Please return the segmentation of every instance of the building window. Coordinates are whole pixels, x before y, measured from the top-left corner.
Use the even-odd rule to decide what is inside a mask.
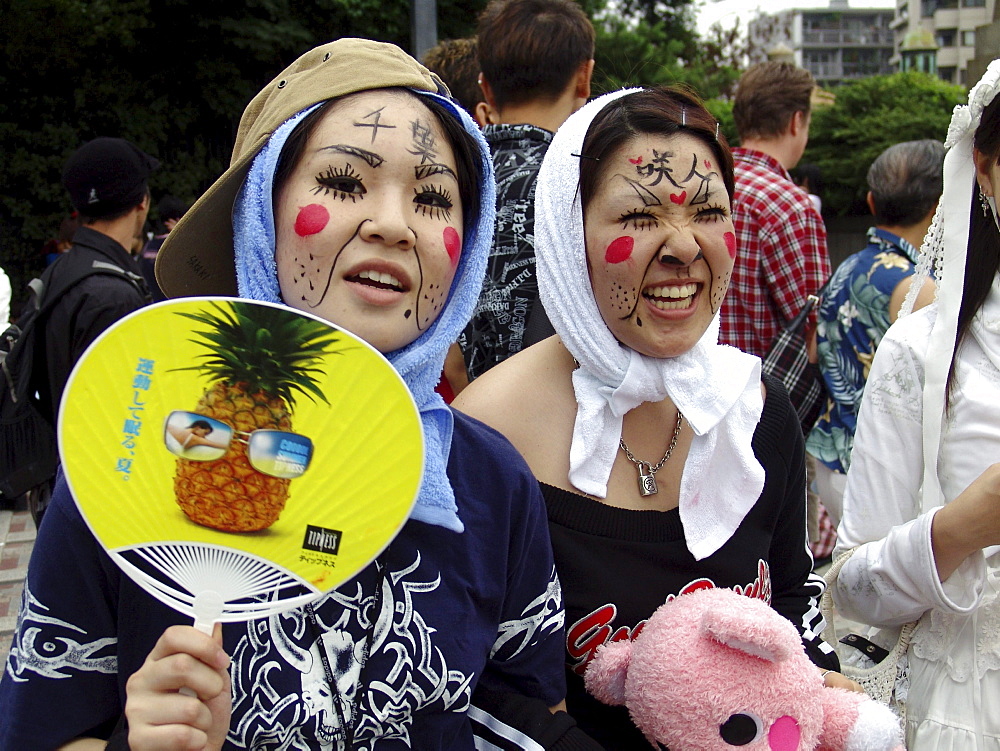
[[[936,52],[932,50],[922,50],[912,51],[901,51],[900,70],[905,71],[914,70],[929,73],[933,75],[937,74],[936,56]]]
[[[973,47],[975,44],[975,30],[966,30],[961,32],[961,42],[962,46]]]
[[[927,18],[932,17],[937,7],[937,0],[922,0],[921,4],[922,12],[922,17]]]
[[[940,67],[937,71],[939,78],[950,83],[955,83],[956,67],[954,66],[950,66],[946,67]]]
[[[936,33],[936,41],[939,47],[951,47],[956,45],[957,35],[957,30],[953,28],[949,29],[938,29]]]
[[[968,8],[977,7],[985,7],[987,1],[983,0],[962,0],[961,5]]]

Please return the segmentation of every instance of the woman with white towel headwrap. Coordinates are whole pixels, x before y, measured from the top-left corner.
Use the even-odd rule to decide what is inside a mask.
[[[812,660],[824,668],[838,668],[837,659],[819,638],[821,581],[813,573],[805,535],[805,472],[801,432],[782,386],[761,373],[760,359],[718,343],[718,311],[724,299],[737,250],[731,211],[733,160],[718,125],[695,96],[679,89],[623,90],[595,100],[570,117],[554,137],[538,177],[535,234],[541,300],[558,334],[515,356],[476,380],[455,404],[504,433],[524,455],[542,487],[567,610],[568,705],[580,725],[608,748],[640,748],[644,742],[623,708],[603,706],[585,692],[582,676],[596,649],[608,641],[634,637],[657,606],[682,593],[703,587],[724,586],[769,602],[797,626]],[[827,682],[849,681],[831,673]]]
[[[899,318],[882,340],[868,377],[848,476],[836,555],[851,552],[832,591],[837,607],[849,617],[883,629],[871,639],[892,646],[902,624],[917,621],[896,685],[897,698],[906,702],[906,740],[909,751],[997,751],[1000,742],[1000,550],[1000,340],[1000,232],[996,204],[1000,176],[1000,61],[994,61],[969,95],[969,105],[956,106],[947,135],[943,193],[922,249],[917,275],[933,270],[939,283],[936,303]]]

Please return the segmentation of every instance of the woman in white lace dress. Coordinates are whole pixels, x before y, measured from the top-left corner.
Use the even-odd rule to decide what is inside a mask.
[[[942,200],[924,245],[924,269],[934,269],[940,283],[937,303],[901,318],[882,341],[867,381],[847,485],[837,553],[855,550],[841,572],[833,593],[837,606],[846,616],[887,629],[918,620],[896,694],[906,700],[908,748],[912,751],[1000,750],[1000,500],[1000,229],[994,197],[1000,189],[1000,61],[995,61],[970,95],[969,106],[956,108],[948,135]]]

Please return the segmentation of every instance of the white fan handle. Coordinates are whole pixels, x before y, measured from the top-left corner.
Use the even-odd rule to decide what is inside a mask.
[[[209,636],[213,634],[214,626],[221,616],[225,602],[223,597],[217,592],[213,590],[206,590],[198,593],[195,597],[193,604],[193,608],[195,615],[194,628]],[[185,695],[195,697],[196,693],[188,687],[181,687],[178,692]]]

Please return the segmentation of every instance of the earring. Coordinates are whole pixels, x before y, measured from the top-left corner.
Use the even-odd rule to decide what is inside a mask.
[[[988,217],[990,214],[991,209],[986,195],[983,191],[980,185],[979,192],[979,197],[982,208],[984,215]]]

